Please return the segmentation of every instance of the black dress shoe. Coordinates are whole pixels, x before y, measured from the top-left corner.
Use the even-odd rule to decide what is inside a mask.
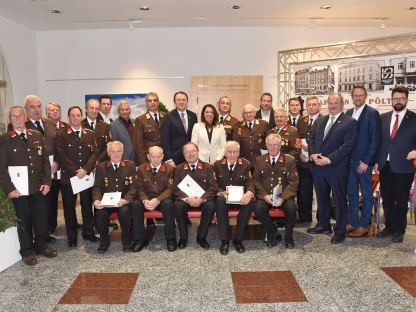
[[[176,251],[177,249],[176,239],[168,239],[167,242],[167,250],[170,252]]]
[[[330,235],[332,234],[332,230],[329,226],[329,228],[324,228],[319,225],[316,226],[311,228],[309,228],[307,229],[307,233],[312,234],[325,234]]]
[[[97,250],[99,253],[103,253],[107,251],[109,247],[109,243],[100,242],[99,246]]]
[[[229,241],[227,240],[223,240],[220,246],[220,251],[221,255],[227,255],[229,252]]]
[[[394,233],[391,240],[394,243],[402,243],[404,238],[404,233]]]
[[[135,242],[133,242],[127,245],[123,245],[123,252],[132,252],[132,250],[135,244]]]
[[[69,240],[68,243],[68,247],[76,247],[77,245],[77,241],[73,240]]]
[[[180,239],[178,242],[178,248],[181,249],[185,249],[187,246],[187,240],[185,239]]]
[[[377,233],[376,237],[379,238],[383,238],[388,237],[393,235],[393,233],[389,230],[386,228],[383,229],[383,230],[378,233]]]
[[[136,242],[133,247],[132,250],[134,252],[138,252],[142,250],[143,248],[149,245],[149,243],[147,239],[143,239],[143,240],[136,241]]]
[[[342,243],[345,239],[345,233],[344,235],[340,235],[334,234],[331,239],[331,244],[338,244]]]
[[[285,245],[286,249],[291,249],[295,248],[295,244],[293,238],[287,239],[286,237],[285,240]]]
[[[209,249],[210,247],[208,243],[205,238],[197,238],[196,240],[197,242],[200,246],[201,247],[204,249]]]
[[[278,242],[279,242],[282,240],[282,236],[281,235],[277,230],[271,239],[267,241],[267,247],[271,248],[276,246]]]
[[[245,252],[245,248],[242,242],[237,240],[235,240],[234,239],[233,244],[235,248],[238,253],[243,253]]]
[[[98,242],[99,240],[99,238],[94,235],[87,235],[83,234],[82,236],[84,240],[87,240],[91,242]]]
[[[50,235],[48,235],[46,239],[46,242],[51,243],[55,243],[56,242],[56,238]]]

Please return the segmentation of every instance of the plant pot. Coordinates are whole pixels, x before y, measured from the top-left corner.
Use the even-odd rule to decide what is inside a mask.
[[[17,262],[21,260],[21,256],[19,252],[20,246],[17,231],[17,227],[12,227],[5,230],[5,232],[0,232],[0,250],[2,251],[0,255],[0,273]]]

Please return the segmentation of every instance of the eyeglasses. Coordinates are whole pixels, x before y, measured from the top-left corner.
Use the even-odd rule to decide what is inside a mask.
[[[404,102],[408,99],[406,97],[402,97],[400,98],[392,98],[392,101],[395,102]]]

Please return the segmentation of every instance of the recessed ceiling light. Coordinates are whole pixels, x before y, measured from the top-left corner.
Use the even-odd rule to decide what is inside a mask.
[[[142,6],[138,9],[141,11],[148,11],[151,9],[147,6],[145,5],[143,6]]]
[[[49,13],[55,14],[59,14],[62,12],[59,10],[53,9],[49,11],[51,12]]]
[[[330,5],[321,5],[320,8],[322,10],[328,10],[332,8],[332,6]]]
[[[241,8],[239,5],[233,5],[231,8],[235,10],[237,10]]]
[[[411,11],[412,11],[416,10],[416,7],[412,6],[413,7],[409,7],[408,10]]]

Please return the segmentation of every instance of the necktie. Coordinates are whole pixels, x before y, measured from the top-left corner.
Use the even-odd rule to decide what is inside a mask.
[[[276,133],[279,134],[281,130],[281,128],[276,128]]]
[[[91,126],[90,124],[91,130],[95,130],[94,126],[94,122],[91,122]]]
[[[248,129],[250,129],[251,131],[252,127],[252,122],[249,122],[248,125]]]
[[[313,118],[310,118],[308,126],[310,126],[308,127],[312,126],[313,122]]]
[[[22,140],[26,143],[27,143],[27,139],[25,135],[25,133],[21,132],[20,135],[19,135]]]
[[[294,116],[292,123],[293,126],[297,125],[296,124],[296,119]]]
[[[274,156],[273,158],[272,156],[272,162],[271,163],[272,167],[274,167],[276,163],[275,160]]]
[[[195,165],[190,165],[191,169],[191,172],[194,172],[195,170]]]
[[[157,168],[155,167],[152,168],[153,174],[154,175],[156,175],[157,171]]]
[[[187,132],[188,128],[187,130],[187,125],[185,117],[185,113],[182,112],[181,114],[181,118],[182,122],[185,132]]]
[[[235,165],[236,164],[230,164],[229,167],[229,172],[232,173],[234,169]]]
[[[118,165],[116,164],[114,164],[114,171],[117,171],[118,169]]]
[[[76,131],[75,132],[76,135],[79,139],[80,135],[79,136],[80,132],[79,130],[78,130]]]
[[[396,117],[395,122],[393,126],[393,128],[391,134],[391,139],[394,139],[397,133],[398,128],[398,124],[399,114],[396,114]]]
[[[44,135],[44,130],[41,125],[39,120],[34,122],[36,123],[35,124],[37,129],[41,134],[43,137]]]
[[[324,131],[324,135],[323,138],[325,138],[332,126],[333,126],[335,117],[333,115],[332,117],[331,115],[330,120],[331,118],[329,126],[326,127]]]
[[[113,122],[113,119],[111,118],[109,118],[110,123]]]
[[[220,116],[220,123],[223,124],[224,118],[223,116]]]
[[[154,119],[157,125],[159,125],[159,122],[157,113],[154,113]]]

